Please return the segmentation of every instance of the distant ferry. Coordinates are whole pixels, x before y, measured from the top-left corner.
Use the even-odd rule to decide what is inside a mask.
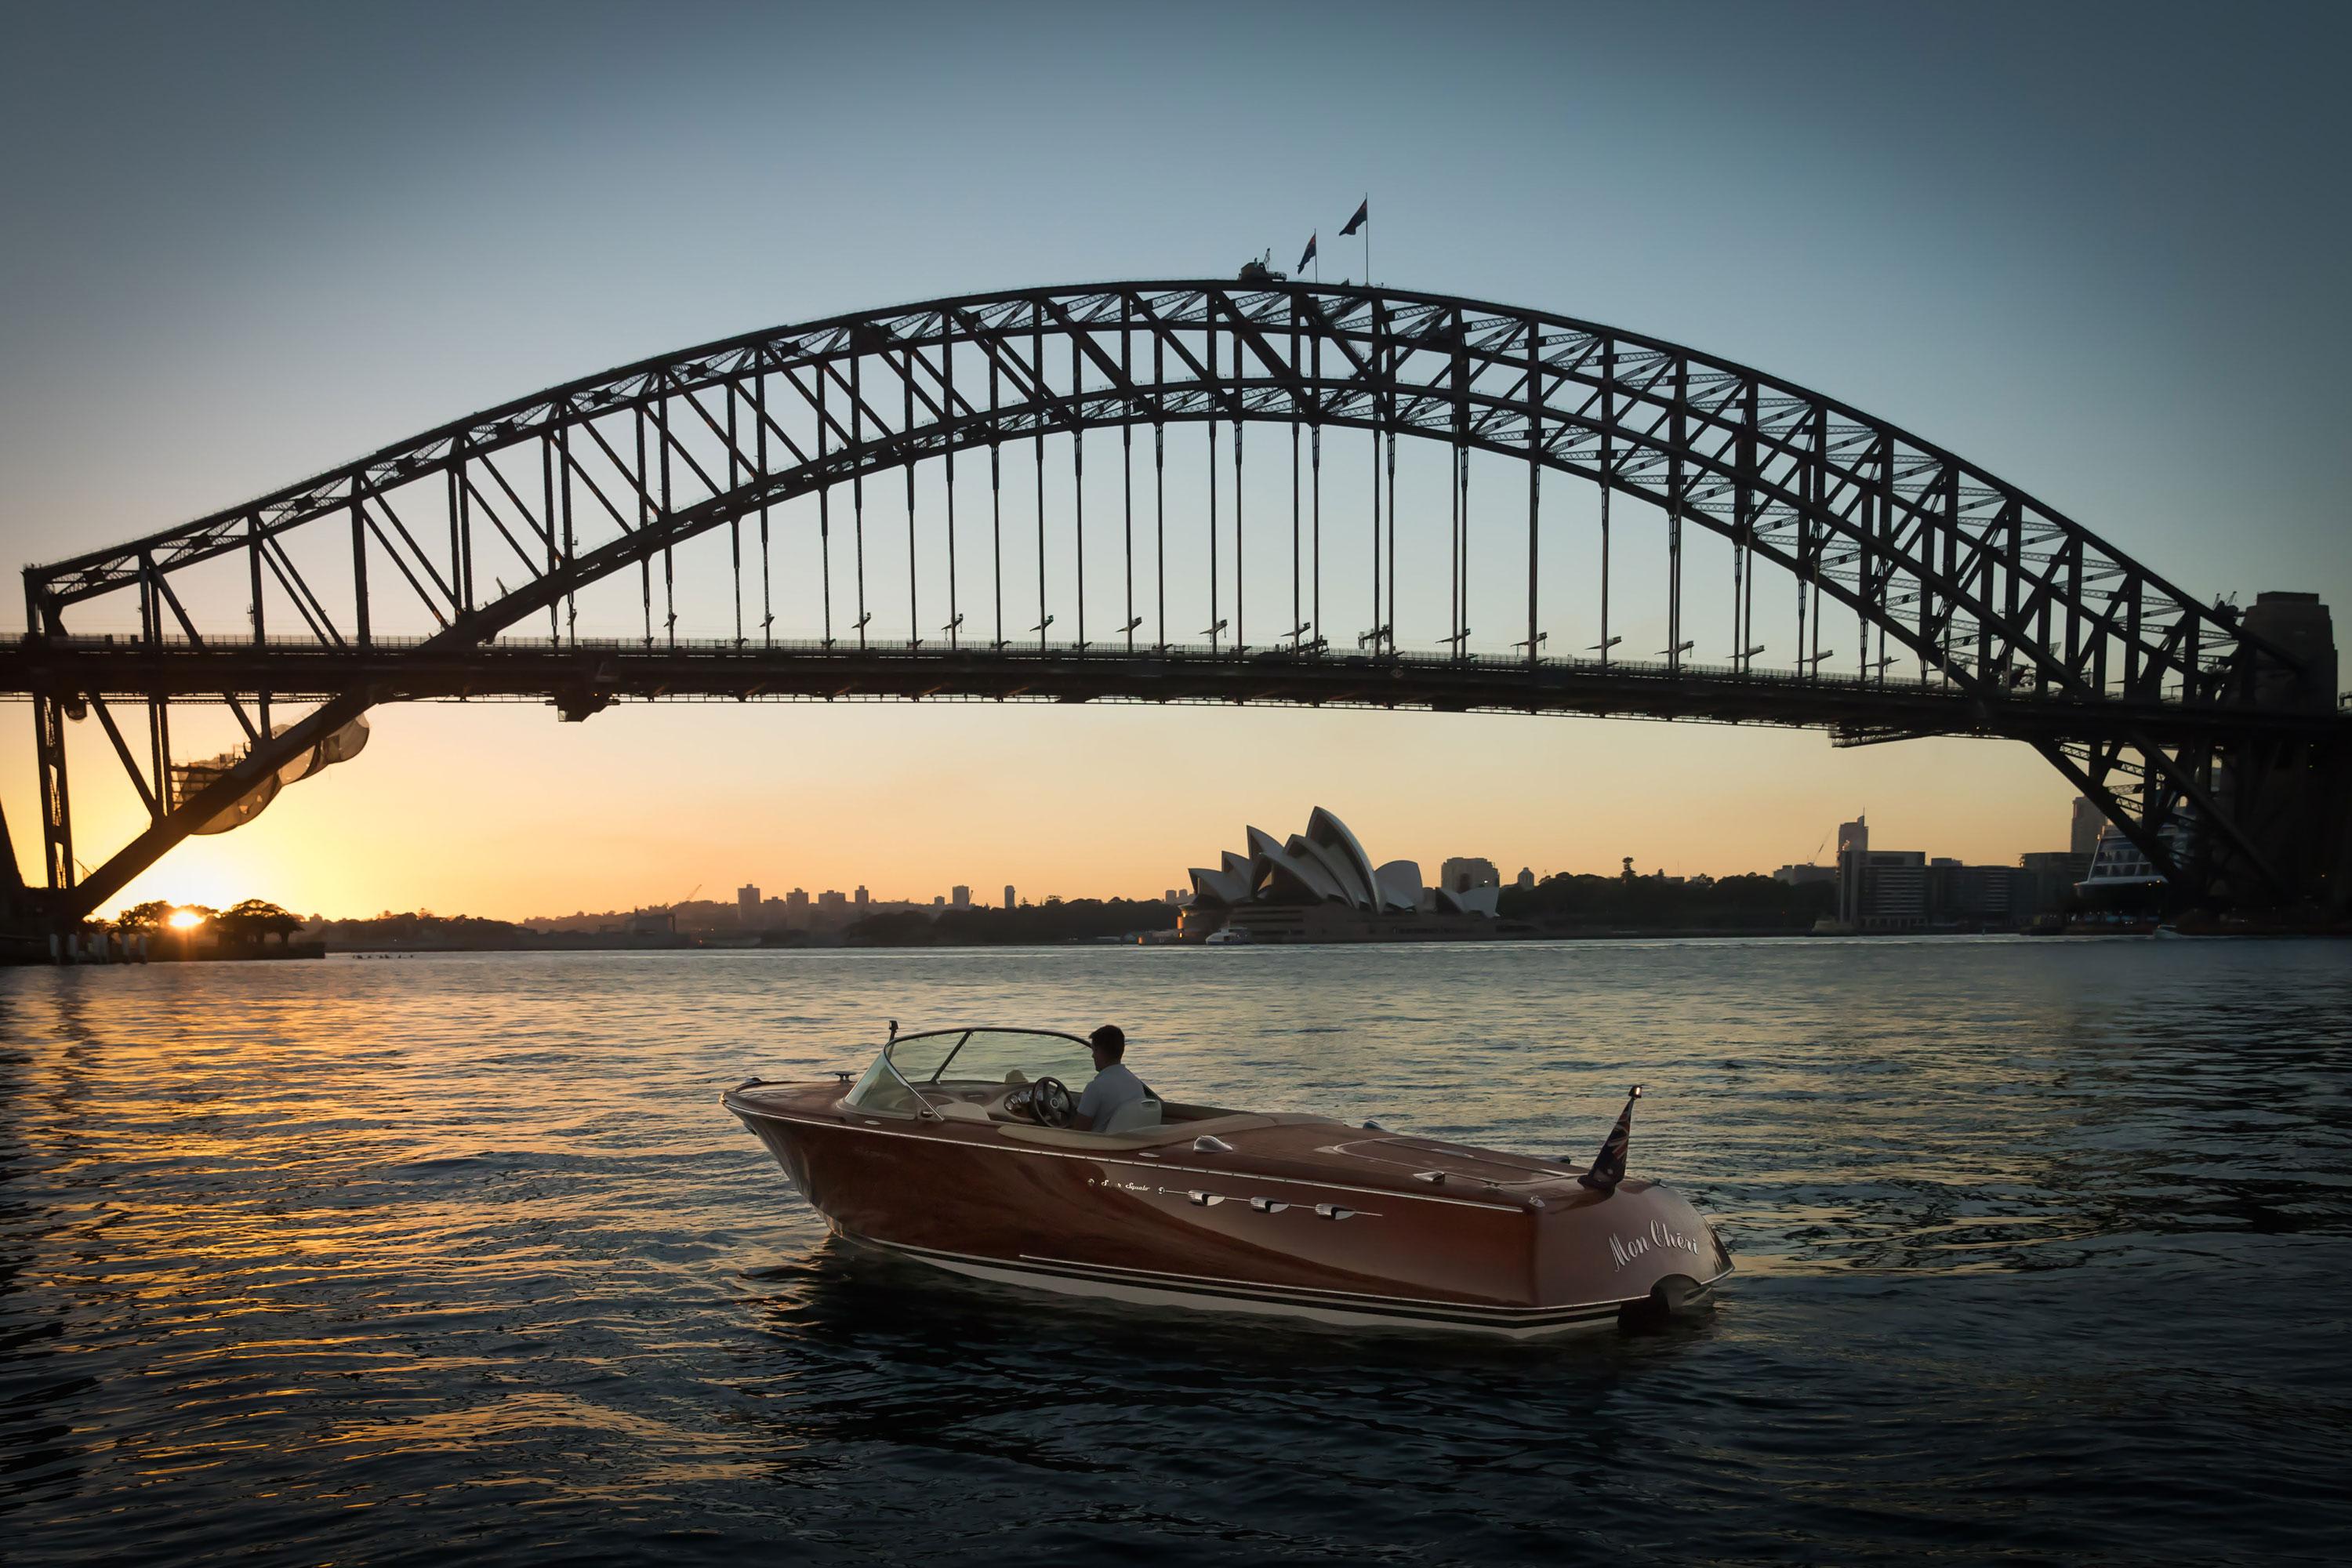
[[[2102,826],[2086,876],[2074,885],[2076,895],[2084,904],[2103,908],[2151,906],[2160,902],[2168,881],[2137,845],[2111,823]],[[2189,834],[2183,823],[2168,823],[2158,834],[2166,850],[2178,861],[2189,849]]]
[[[1251,945],[1255,940],[1248,931],[1240,927],[1228,926],[1211,932],[1203,941],[1203,945]]]

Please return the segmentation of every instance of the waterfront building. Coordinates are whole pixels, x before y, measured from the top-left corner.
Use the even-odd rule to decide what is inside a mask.
[[[959,910],[969,910],[971,906],[970,886],[958,884],[953,886],[951,892],[951,907]]]
[[[796,887],[789,891],[784,900],[787,913],[800,915],[806,914],[810,907],[810,896],[805,889]]]
[[[737,894],[738,911],[740,923],[747,927],[756,924],[759,920],[761,902],[761,889],[756,886],[748,883],[739,888]]]
[[[2052,851],[2022,853],[2014,875],[2010,909],[2014,923],[2024,926],[2041,916],[2062,914],[2073,901],[2074,885],[2088,873],[2091,855]]]
[[[2163,884],[2145,858],[2119,831],[2103,823],[2095,849],[2022,853],[2014,866],[1967,865],[1953,858],[1871,848],[1866,818],[1840,825],[1836,866],[1789,865],[1774,872],[1774,879],[1794,887],[1833,878],[1838,888],[1837,914],[1819,929],[1853,932],[1944,930],[2021,930],[2084,905],[2148,903]],[[2187,827],[2176,823],[2168,829],[2171,841],[2186,843]]]
[[[1424,907],[1420,868],[1414,861],[1396,860],[1376,867],[1348,826],[1327,809],[1317,807],[1303,832],[1283,840],[1255,827],[1244,828],[1248,853],[1223,852],[1217,866],[1191,868],[1192,896],[1180,916],[1180,933],[1188,940],[1203,940],[1215,930],[1231,928],[1260,942],[1349,942],[1438,939],[1492,936],[1499,889],[1490,862],[1463,862],[1463,887],[1440,886]],[[1474,881],[1474,867],[1484,866],[1488,879],[1482,886]]]
[[[869,906],[869,895],[867,888],[864,885],[860,885],[855,890],[854,900],[856,907],[862,910]]]
[[[1451,857],[1442,863],[1439,887],[1460,894],[1481,888],[1499,888],[1501,879],[1498,869],[1491,860],[1476,857]]]
[[[1924,852],[1875,850],[1865,856],[1858,926],[1864,931],[1923,931],[1928,923],[1930,905],[1927,857]]]
[[[1927,856],[1920,851],[1872,850],[1865,816],[1839,827],[1837,873],[1839,922],[1858,932],[1927,930],[1931,910]]]
[[[2015,923],[2012,918],[2017,868],[2005,866],[1969,866],[1953,858],[1938,858],[1930,863],[1927,893],[1929,924],[2006,930]]]
[[[818,895],[817,907],[820,911],[844,911],[847,906],[847,900],[840,890],[827,889]]]

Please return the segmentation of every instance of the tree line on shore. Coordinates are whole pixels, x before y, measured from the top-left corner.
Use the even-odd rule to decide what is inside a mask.
[[[284,941],[304,930],[304,919],[267,900],[247,899],[223,910],[198,904],[177,904],[163,900],[147,900],[124,909],[109,923],[113,931],[125,936],[169,930],[210,929],[220,942],[249,946],[273,936]]]
[[[1629,866],[1617,877],[1560,873],[1539,880],[1532,888],[1505,887],[1498,902],[1500,916],[1549,930],[1810,930],[1818,919],[1836,912],[1835,883],[1826,880],[1793,885],[1759,874],[1681,879],[1634,875]]]
[[[1077,899],[1006,908],[977,908],[890,911],[853,922],[841,933],[845,945],[872,946],[1050,944],[1124,937],[1175,928],[1179,909],[1160,900]]]

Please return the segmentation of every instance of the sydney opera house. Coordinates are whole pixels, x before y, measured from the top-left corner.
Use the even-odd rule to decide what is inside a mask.
[[[1247,853],[1223,852],[1219,867],[1191,868],[1192,898],[1181,917],[1181,934],[1201,941],[1221,931],[1230,939],[1268,942],[1457,940],[1496,936],[1496,886],[1424,889],[1417,862],[1398,859],[1375,867],[1349,828],[1333,814],[1318,806],[1303,832],[1282,841],[1256,827],[1246,827]]]

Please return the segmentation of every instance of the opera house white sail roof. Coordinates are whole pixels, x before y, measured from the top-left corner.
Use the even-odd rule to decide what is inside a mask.
[[[1366,914],[1412,912],[1419,907],[1423,885],[1417,862],[1399,859],[1375,867],[1349,826],[1328,810],[1315,808],[1304,832],[1281,840],[1255,826],[1245,827],[1246,855],[1225,851],[1217,868],[1193,868],[1189,871],[1195,907],[1227,908],[1251,903],[1307,904],[1337,903]],[[1465,890],[1434,889],[1439,910],[1494,917],[1498,889],[1485,887]]]

